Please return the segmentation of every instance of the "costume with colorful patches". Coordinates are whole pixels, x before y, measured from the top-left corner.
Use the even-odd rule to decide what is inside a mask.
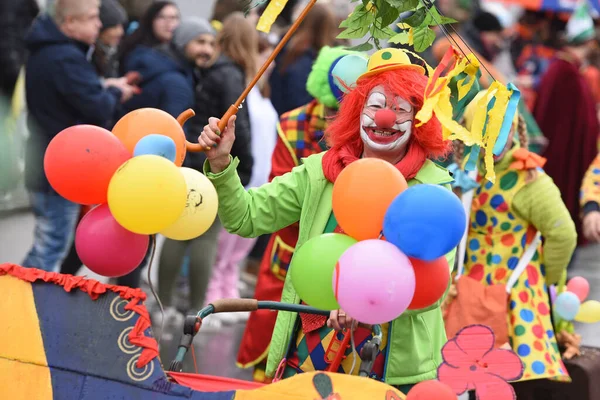
[[[273,153],[270,180],[287,173],[301,164],[306,157],[327,150],[324,135],[328,117],[337,111],[343,93],[333,84],[331,71],[341,57],[354,53],[339,47],[324,47],[319,53],[307,81],[307,90],[315,99],[309,103],[282,115],[277,126],[278,139]],[[272,234],[265,252],[260,267],[254,298],[264,301],[280,301],[288,269],[298,239],[299,224],[295,223]],[[255,367],[254,380],[262,382],[270,381],[265,376],[266,358],[276,320],[277,314],[269,310],[258,310],[250,315],[238,352],[237,365],[242,368]]]
[[[227,230],[241,236],[250,237],[273,232],[299,221],[298,248],[311,238],[327,232],[340,231],[332,212],[332,198],[333,183],[344,168],[361,157],[375,157],[389,162],[403,174],[410,185],[425,183],[442,185],[449,189],[452,178],[446,170],[430,161],[447,153],[449,144],[443,140],[441,126],[436,117],[418,128],[414,122],[416,112],[423,106],[427,78],[423,68],[412,63],[404,51],[397,49],[384,49],[371,56],[367,71],[359,77],[354,87],[346,93],[337,116],[325,132],[331,148],[327,152],[307,157],[300,166],[262,187],[245,191],[239,182],[235,169],[237,162],[228,155],[234,136],[232,122],[220,136],[216,135],[217,121],[212,118],[199,140],[204,147],[213,146],[219,139],[219,145],[207,152],[206,176],[213,182],[219,197],[219,216]],[[423,310],[409,310],[388,324],[384,340],[385,352],[379,355],[373,373],[390,385],[408,385],[435,378],[441,361],[441,349],[446,340],[440,305],[441,301]],[[279,312],[268,354],[266,376],[273,377],[279,365],[287,366],[286,375],[324,368],[324,353],[335,333],[333,328],[349,327],[350,317],[335,309],[328,318],[310,318],[287,312]],[[288,273],[280,301],[299,304],[301,300],[294,290]],[[337,371],[349,373],[353,357],[348,349],[348,356]],[[355,336],[357,348],[371,333],[356,330]],[[448,255],[449,265],[453,265],[454,250]],[[357,362],[353,372],[358,373],[360,358]]]
[[[521,358],[525,366],[523,380],[547,378],[569,378],[562,362],[554,334],[546,285],[556,283],[566,268],[576,244],[575,227],[555,185],[541,168],[545,160],[525,149],[527,137],[524,120],[520,119],[517,130],[519,141],[514,140],[515,124],[505,150],[495,160],[496,183],[484,181],[481,171],[478,177],[472,204],[465,261],[465,279],[474,279],[484,285],[506,284],[534,233],[538,230],[544,239],[544,245],[539,247],[535,255],[510,291],[507,321],[510,344]]]

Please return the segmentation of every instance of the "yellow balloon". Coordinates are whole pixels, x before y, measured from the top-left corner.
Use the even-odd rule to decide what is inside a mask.
[[[175,222],[185,209],[187,188],[185,180],[178,168],[174,163],[162,157],[154,155],[142,155],[130,159],[117,170],[111,179],[108,190],[108,203],[111,213],[120,225],[134,233],[143,234],[156,234]]]
[[[210,180],[201,173],[193,169],[182,167],[180,171],[184,178],[187,185],[187,202],[184,211],[176,222],[161,232],[165,237],[176,240],[187,240],[195,238],[206,232],[214,222],[217,214],[218,204],[218,199],[216,190]]]
[[[590,300],[581,304],[579,311],[575,318],[575,321],[586,323],[595,323],[600,322],[600,302],[595,300]]]

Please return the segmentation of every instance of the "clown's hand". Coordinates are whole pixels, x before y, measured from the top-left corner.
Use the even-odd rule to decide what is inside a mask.
[[[230,162],[230,154],[235,138],[235,124],[236,116],[232,116],[229,120],[224,132],[220,132],[218,125],[219,119],[213,117],[209,118],[209,123],[204,127],[203,131],[198,140],[199,144],[206,149],[205,153],[210,165],[211,172],[216,174],[226,169]]]
[[[596,242],[596,243],[600,242],[600,212],[596,211],[592,211],[585,215],[583,219],[583,231],[584,237],[588,240],[592,242]]]
[[[327,322],[327,326],[337,331],[343,331],[344,329],[348,329],[353,328],[353,322],[355,321],[342,310],[334,310],[330,312],[330,316]]]

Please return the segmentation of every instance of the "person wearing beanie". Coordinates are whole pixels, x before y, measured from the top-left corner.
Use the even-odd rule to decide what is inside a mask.
[[[352,53],[342,48],[325,46],[321,50],[313,65],[306,84],[306,90],[314,98],[309,103],[282,115],[277,126],[278,139],[273,153],[270,180],[285,174],[301,164],[303,159],[309,156],[326,150],[324,134],[329,119],[336,114],[343,94],[334,81],[332,74],[333,69],[341,57]],[[285,279],[298,237],[299,231],[298,223],[272,234],[261,263],[254,298],[259,300],[280,301]],[[267,310],[260,310],[250,314],[238,353],[237,364],[240,368],[254,368],[254,379],[259,382],[266,382],[264,371],[268,350],[277,315]]]
[[[182,112],[194,106],[194,68],[206,66],[215,52],[215,33],[208,21],[195,17],[189,17],[183,19],[174,32],[169,46],[150,47],[143,45],[138,45],[125,60],[123,69],[126,73],[133,71],[140,73],[140,84],[142,92],[124,104],[123,114],[141,108],[149,107],[161,109],[176,117]]]
[[[542,155],[548,159],[545,169],[546,173],[552,178],[560,190],[563,199],[576,225],[580,245],[584,243],[585,237],[581,222],[581,206],[579,197],[580,189],[586,171],[597,155],[597,143],[600,130],[595,99],[589,84],[581,71],[595,45],[594,40],[593,23],[586,4],[583,4],[573,13],[567,25],[566,34],[567,45],[557,52],[547,71],[542,78],[537,91],[538,95],[533,112],[535,119],[548,140],[548,144]]]
[[[100,7],[100,18],[102,25],[95,47],[92,60],[100,76],[107,78],[114,78],[119,76],[118,61],[117,55],[118,47],[124,34],[124,26],[128,21],[128,17],[126,12],[120,4],[115,0],[102,0]]]
[[[506,42],[503,33],[504,29],[498,18],[492,13],[484,11],[480,11],[475,15],[470,23],[467,23],[464,29],[465,39],[473,49],[487,60],[493,62],[496,57],[505,47]]]

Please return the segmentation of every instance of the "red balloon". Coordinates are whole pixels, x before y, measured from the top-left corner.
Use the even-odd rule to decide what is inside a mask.
[[[88,212],[82,219],[76,231],[75,243],[77,254],[84,265],[97,274],[108,277],[118,277],[126,275],[135,269],[142,261],[147,251],[149,242],[149,236],[137,234],[129,231],[119,225],[112,215],[107,204],[103,204]]]
[[[131,154],[119,140],[109,131],[99,127],[88,125],[76,125],[60,132],[54,137],[47,148],[44,159],[44,170],[50,184],[59,195],[73,202],[86,205],[106,203],[109,182],[116,171],[124,162],[131,158]]]
[[[584,277],[576,276],[569,280],[566,286],[566,291],[574,293],[578,297],[581,302],[584,302],[588,295],[590,290],[590,286],[588,281]]]
[[[441,298],[445,292],[448,286],[450,278],[450,272],[448,263],[445,257],[441,257],[431,262],[428,262],[414,258],[409,258],[413,266],[415,275],[415,292],[411,303],[408,308],[412,310],[425,308],[431,306]]]
[[[439,381],[434,380],[420,382],[411,389],[406,397],[406,400],[456,400],[457,396],[453,392],[451,388]]]

